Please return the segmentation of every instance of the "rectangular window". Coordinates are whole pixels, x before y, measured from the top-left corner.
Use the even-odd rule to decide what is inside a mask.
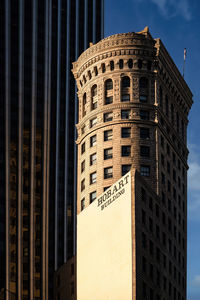
[[[113,120],[113,113],[111,112],[107,113],[105,113],[104,116],[104,122],[108,122]]]
[[[154,293],[153,289],[150,289],[150,300],[153,300],[154,298]]]
[[[149,250],[151,255],[155,254],[154,253],[154,245],[152,241],[150,239],[149,244]]]
[[[121,137],[124,138],[129,138],[131,135],[131,128],[129,127],[125,127],[121,128]]]
[[[97,118],[94,118],[90,120],[90,128],[94,127],[97,123]]]
[[[85,151],[85,141],[81,146],[81,153],[82,155]]]
[[[158,247],[156,250],[156,258],[159,263],[160,261],[160,249]]]
[[[122,146],[121,149],[121,154],[124,158],[125,155],[126,157],[131,155],[131,146]]]
[[[153,221],[151,217],[149,217],[149,229],[152,233],[153,231]]]
[[[140,102],[146,103],[147,101],[147,96],[145,95],[140,95],[139,98]]]
[[[113,103],[113,96],[108,96],[110,97],[106,97],[105,100],[105,105],[107,105]]]
[[[113,168],[111,167],[106,167],[108,168],[104,168],[104,179],[112,178],[113,176]]]
[[[154,274],[154,270],[152,269],[154,269],[152,264],[150,264],[149,269],[149,275],[152,280],[153,280]]]
[[[112,140],[113,135],[113,131],[111,130],[107,130],[105,131],[104,132],[104,141]]]
[[[153,201],[152,197],[149,197],[149,208],[152,212],[153,210]]]
[[[149,120],[149,111],[144,110],[140,110],[140,119],[143,120]]]
[[[96,198],[96,191],[92,192],[90,194],[90,205]]]
[[[84,197],[81,201],[81,212],[85,207],[85,199]]]
[[[166,235],[163,231],[162,236],[162,242],[165,247],[166,245]]]
[[[150,176],[150,166],[148,166],[142,165],[140,168],[140,172],[141,176]]]
[[[150,155],[150,147],[146,146],[140,146],[140,156],[143,157],[149,157]]]
[[[85,188],[85,180],[84,178],[81,182],[81,193]]]
[[[96,183],[97,179],[97,175],[96,172],[94,172],[90,174],[90,184],[92,184]]]
[[[150,135],[150,133],[149,128],[140,128],[140,138],[145,139],[149,139]]]
[[[161,154],[161,163],[163,167],[165,164],[164,160],[164,156],[165,155]]]
[[[96,162],[97,158],[96,153],[94,153],[90,155],[90,165],[92,165],[96,164]]]
[[[162,184],[165,184],[165,174],[163,173],[161,173],[161,180]]]
[[[143,272],[147,273],[146,272],[146,259],[143,255],[142,260],[142,266]]]
[[[121,98],[121,102],[129,102],[130,100],[130,94],[122,94]]]
[[[96,145],[97,139],[96,135],[94,135],[90,137],[90,147],[92,147]]]
[[[123,176],[128,172],[131,170],[131,165],[122,165],[122,176]]]
[[[143,282],[143,290],[142,288],[143,298],[147,299],[146,298],[146,293],[147,295],[146,288],[146,284],[147,283]]]
[[[81,164],[81,173],[84,172],[85,168],[85,159]]]
[[[131,115],[131,110],[121,110],[121,119],[130,119]]]
[[[104,160],[111,159],[113,156],[113,148],[106,148],[108,149],[104,149]]]
[[[145,250],[146,246],[146,237],[145,233],[142,233],[142,246]]]
[[[142,208],[142,223],[145,224],[146,224],[146,213]]]

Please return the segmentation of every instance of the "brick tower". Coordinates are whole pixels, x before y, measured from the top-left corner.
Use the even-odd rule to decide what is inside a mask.
[[[190,90],[159,38],[154,40],[146,27],[143,31],[136,33],[117,34],[104,39],[86,50],[73,65],[73,72],[77,82],[79,103],[79,122],[77,126],[78,164],[77,215],[131,169],[136,169],[137,177],[135,202],[136,206],[135,218],[136,228],[135,242],[136,246],[136,288],[135,297],[138,299],[165,300],[163,299],[186,300],[186,294],[187,204],[187,160],[188,152],[186,142],[187,117],[192,104],[192,95]]]

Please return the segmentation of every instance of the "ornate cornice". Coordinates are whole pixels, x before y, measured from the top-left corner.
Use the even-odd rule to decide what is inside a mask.
[[[154,49],[155,42],[149,33],[147,28],[145,30],[139,33],[130,32],[128,33],[116,34],[108,37],[93,45],[81,54],[77,61],[73,63],[73,71],[75,78],[78,78],[85,69],[95,63],[99,61],[107,58],[112,57],[123,55],[129,55],[134,56],[132,55],[150,56],[154,56],[156,52],[155,47]]]

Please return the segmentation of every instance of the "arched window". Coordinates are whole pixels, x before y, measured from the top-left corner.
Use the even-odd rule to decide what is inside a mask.
[[[140,102],[147,102],[148,96],[148,79],[145,77],[141,77],[139,81],[139,98]]]
[[[110,70],[113,71],[114,69],[114,61],[112,61],[114,60],[110,61]]]
[[[90,69],[88,72],[88,78],[91,79],[92,77]]]
[[[83,118],[86,114],[86,107],[87,97],[85,92],[83,96],[83,101],[82,112],[82,116]]]
[[[111,104],[113,101],[113,83],[112,79],[107,79],[105,82],[105,102],[106,106],[107,104]]]
[[[122,88],[125,88],[130,87],[130,78],[127,76],[126,76],[122,78]]]
[[[98,70],[96,66],[95,65],[94,70],[95,76],[99,75],[98,74]]]
[[[138,61],[138,68],[141,69],[142,67],[142,60],[140,58]]]
[[[123,59],[120,59],[119,62],[119,69],[123,69],[124,65],[124,63]]]
[[[131,70],[133,67],[133,59],[129,59],[128,62],[128,66]]]
[[[130,78],[127,76],[126,76],[122,78],[121,85],[121,100],[122,102],[126,102],[130,101]]]
[[[113,83],[112,79],[107,79],[105,83],[105,89],[108,90],[112,90],[113,88]]]
[[[86,83],[86,79],[85,75],[83,75],[83,79],[84,83]]]
[[[96,84],[94,85],[93,86],[91,90],[91,110],[93,110],[97,108],[97,86]]]
[[[102,73],[105,73],[106,69],[105,67],[105,63],[102,63],[101,67],[102,69]]]

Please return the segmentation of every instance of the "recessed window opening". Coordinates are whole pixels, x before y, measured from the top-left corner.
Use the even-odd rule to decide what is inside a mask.
[[[119,69],[123,69],[124,65],[124,63],[123,59],[120,59],[119,62]]]
[[[133,67],[133,59],[129,59],[128,62],[128,66],[131,70]]]
[[[105,63],[102,63],[101,67],[102,69],[102,73],[105,73],[106,69],[105,67]]]
[[[127,76],[126,76],[122,78],[122,88],[126,88],[130,87],[130,78]]]
[[[114,69],[114,61],[110,61],[110,70],[113,71]]]
[[[142,60],[140,58],[138,61],[138,68],[141,69],[142,67]]]

